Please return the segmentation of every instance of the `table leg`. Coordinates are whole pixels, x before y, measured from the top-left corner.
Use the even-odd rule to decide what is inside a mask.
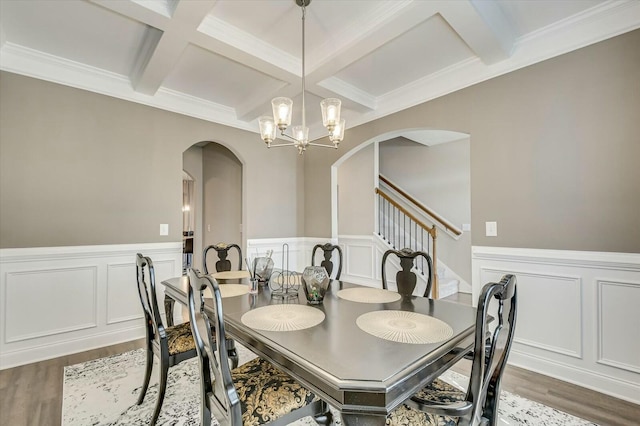
[[[165,311],[167,322],[167,326],[173,326],[174,324],[173,315],[173,311],[175,300],[169,296],[165,295],[164,301]]]
[[[386,416],[366,414],[350,414],[342,413],[341,415],[343,424],[347,426],[384,426],[386,422]]]

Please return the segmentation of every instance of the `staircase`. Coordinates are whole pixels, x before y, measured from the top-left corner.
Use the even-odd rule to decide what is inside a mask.
[[[439,298],[442,298],[458,293],[459,289],[459,285],[460,281],[457,277],[452,276],[450,270],[447,268],[442,267],[442,262],[440,262],[441,267],[438,268],[439,286]]]
[[[429,254],[433,260],[434,274],[434,281],[432,289],[432,298],[439,298],[446,297],[458,292],[460,281],[459,277],[437,258],[437,244],[438,234],[436,226],[437,221],[447,234],[456,236],[463,233],[449,222],[430,211],[383,176],[380,174],[380,180],[393,191],[386,191],[380,188],[376,188],[378,214],[377,233],[383,243],[388,248],[398,250],[406,247],[414,251],[423,251]],[[425,262],[417,261],[416,268],[419,273],[418,278],[426,281],[424,274]],[[433,223],[428,226],[427,221]]]

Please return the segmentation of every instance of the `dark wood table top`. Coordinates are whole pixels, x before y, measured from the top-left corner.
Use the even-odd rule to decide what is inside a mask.
[[[246,312],[259,307],[282,303],[307,304],[303,291],[290,299],[272,298],[268,287],[262,287],[257,295],[247,294],[222,299],[227,334],[290,374],[342,412],[345,423],[353,424],[353,418],[358,417],[358,424],[383,424],[384,416],[422,387],[430,382],[464,355],[472,346],[476,309],[466,305],[414,296],[389,303],[362,303],[341,299],[337,294],[340,289],[360,287],[343,281],[333,281],[322,304],[313,306],[325,313],[325,318],[320,324],[310,328],[294,331],[266,331],[253,329],[242,323],[242,317]],[[425,344],[400,343],[376,337],[360,329],[355,320],[366,312],[392,310],[413,312],[430,316],[447,323],[454,332],[449,339],[437,343]],[[188,282],[186,277],[163,280],[168,296],[186,305]]]

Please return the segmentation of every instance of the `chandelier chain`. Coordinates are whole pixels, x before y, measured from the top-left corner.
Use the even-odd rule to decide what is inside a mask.
[[[306,87],[305,82],[306,78],[305,63],[305,28],[306,8],[304,2],[301,7],[302,9],[302,126],[306,128],[305,95]]]

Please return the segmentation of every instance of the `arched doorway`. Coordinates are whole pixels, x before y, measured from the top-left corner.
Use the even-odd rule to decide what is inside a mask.
[[[464,133],[441,130],[415,128],[398,130],[380,135],[353,148],[332,165],[331,171],[332,191],[332,236],[336,241],[343,235],[370,235],[377,232],[378,215],[377,200],[373,191],[380,186],[379,178],[381,174],[398,184],[411,196],[464,232],[459,236],[453,236],[445,227],[430,219],[423,221],[429,224],[435,223],[438,230],[438,257],[443,267],[438,274],[459,281],[461,291],[470,292],[471,273],[470,196],[470,136]]]
[[[243,162],[235,153],[221,144],[214,142],[206,141],[194,144],[183,153],[183,171],[193,178],[193,196],[190,204],[191,218],[193,225],[193,267],[202,269],[202,252],[204,247],[221,242],[236,243],[245,249],[246,245],[243,226],[244,208],[244,183]],[[233,264],[237,264],[238,259],[231,259]]]

